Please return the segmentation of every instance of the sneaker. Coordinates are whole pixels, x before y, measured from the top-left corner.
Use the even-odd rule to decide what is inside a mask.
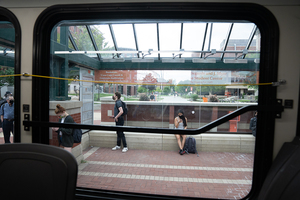
[[[122,151],[124,153],[128,151],[128,148],[126,147],[124,147]]]
[[[120,146],[116,146],[111,149],[113,150],[117,150],[121,148]]]
[[[182,154],[182,150],[180,148],[179,153],[181,156]]]
[[[185,154],[186,153],[185,150],[182,150],[181,155]]]

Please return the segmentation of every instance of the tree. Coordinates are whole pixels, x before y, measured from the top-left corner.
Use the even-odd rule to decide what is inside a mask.
[[[142,87],[147,88],[145,89],[150,91],[150,92],[155,90],[156,89],[156,85],[153,85],[157,83],[157,79],[153,77],[151,73],[147,74],[143,79],[143,83]],[[152,85],[147,85],[147,83],[151,84]]]
[[[161,93],[162,91],[158,86],[155,91]]]
[[[138,86],[137,92],[140,93],[144,93],[148,90],[147,89],[141,86],[139,88]]]
[[[202,93],[206,94],[208,93],[209,95],[216,94],[224,94],[225,92],[225,86],[200,86],[196,88],[197,93],[201,95],[202,94],[204,94]],[[201,94],[199,93],[201,92]]]
[[[256,84],[257,80],[257,73],[256,71],[254,72],[250,72],[245,76],[247,77],[244,82],[246,84]],[[248,89],[253,89],[258,90],[258,85],[248,85]]]
[[[179,84],[175,86],[175,91],[178,93],[183,93],[181,94],[187,93],[191,91],[191,81],[189,80],[183,80],[185,81],[181,81],[178,83]]]
[[[165,94],[169,94],[171,91],[170,87],[168,86],[167,86],[163,88],[163,93]]]
[[[6,85],[10,86],[14,85],[14,76],[10,76],[6,77],[1,77],[0,80],[0,86]],[[14,68],[10,68],[0,67],[0,75],[13,75],[14,73]]]
[[[74,29],[69,29],[74,39],[79,50],[84,51],[94,51],[95,49],[92,42],[87,29],[85,26],[76,26],[76,29],[74,26]],[[98,48],[98,50],[107,50],[113,48],[108,46],[108,42],[105,42],[105,39],[102,32],[96,27],[94,26],[90,26],[91,31]],[[74,49],[71,43],[69,41],[69,48]]]

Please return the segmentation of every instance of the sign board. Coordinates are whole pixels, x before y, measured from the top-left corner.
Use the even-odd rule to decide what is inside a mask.
[[[191,71],[191,83],[194,84],[203,84],[212,85],[227,84],[231,84],[231,71]]]
[[[95,71],[95,79],[96,81],[100,81],[106,83],[121,83],[136,84],[137,82],[137,70],[99,70]]]
[[[83,103],[83,105],[81,109],[81,123],[84,124],[93,124],[93,108],[94,100],[93,95],[94,97],[93,87],[94,87],[92,82],[88,82],[82,81],[80,83],[80,98]],[[92,70],[82,69],[81,67],[80,72],[80,79],[82,80],[93,81],[94,79],[93,71]]]

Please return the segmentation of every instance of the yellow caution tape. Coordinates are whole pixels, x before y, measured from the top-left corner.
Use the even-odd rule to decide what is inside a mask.
[[[44,78],[60,80],[73,81],[90,82],[94,83],[109,84],[119,84],[138,85],[161,85],[161,83],[137,83],[119,82],[100,81],[83,80],[77,79],[62,78],[58,77],[54,77],[38,75],[34,75],[26,73],[22,74],[4,75],[0,75],[0,79],[1,77],[5,77],[20,76],[31,77]],[[178,85],[172,84],[163,84],[163,86],[192,86],[190,87],[199,86],[244,86],[253,85],[251,86],[260,85],[271,85],[274,83],[270,82],[272,83],[261,83],[249,84],[245,83],[239,84],[176,84]]]

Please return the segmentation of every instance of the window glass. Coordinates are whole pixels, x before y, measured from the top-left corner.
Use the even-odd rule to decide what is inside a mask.
[[[131,24],[114,24],[116,25],[112,25],[116,40],[116,43],[118,50],[123,51],[136,51],[136,43],[134,38],[133,25]],[[136,54],[126,53],[123,55],[126,57],[134,57],[135,55]]]
[[[160,56],[163,57],[173,57],[172,51],[178,51],[180,50],[180,46],[181,28],[181,24],[179,23],[159,23],[159,37],[160,49],[162,52],[166,51],[166,53],[161,53]]]
[[[113,42],[112,36],[109,27],[109,25],[95,25],[95,30],[94,37],[98,38],[95,40],[98,48],[98,50],[109,51],[115,51],[115,46]],[[113,57],[114,54],[104,53],[100,55],[103,58],[109,58]]]
[[[138,47],[140,51],[146,51],[146,53],[149,49],[153,49],[154,51],[158,51],[157,34],[157,25],[155,24],[135,24],[136,33],[138,37],[137,38],[138,43]],[[157,53],[153,53],[153,54],[147,56],[152,57],[158,57],[158,55]]]
[[[100,125],[109,127],[122,125],[137,128],[153,128],[153,132],[134,131],[125,133],[126,142],[119,131],[119,140],[123,146],[112,149],[117,143],[116,130],[84,130],[88,141],[78,178],[78,187],[91,188],[185,197],[219,198],[223,187],[227,191],[240,191],[236,193],[227,192],[225,196],[229,199],[245,197],[251,189],[255,138],[250,127],[254,112],[247,112],[201,134],[195,135],[199,157],[191,152],[182,157],[181,144],[174,135],[167,132],[182,134],[182,129],[195,130],[207,125],[242,107],[249,105],[257,105],[259,72],[259,63],[254,60],[259,59],[260,43],[260,33],[257,29],[253,37],[255,43],[241,63],[234,59],[228,60],[232,54],[225,52],[234,49],[239,51],[241,56],[255,26],[251,23],[234,23],[227,47],[223,49],[232,23],[191,21],[173,22],[167,20],[144,22],[127,20],[123,25],[119,22],[102,23],[90,22],[98,52],[88,54],[79,51],[95,51],[90,34],[77,35],[86,31],[87,25],[76,26],[74,21],[71,26],[64,25],[66,30],[70,30],[78,50],[70,52],[70,47],[62,47],[62,41],[72,41],[66,34],[59,44],[53,39],[51,52],[50,74],[53,78],[50,82],[49,94],[50,98],[50,121],[56,122],[61,120],[54,110],[58,104],[64,107],[76,123]],[[64,144],[64,137],[50,129],[50,144],[55,145]],[[125,109],[121,102],[112,100],[116,94],[121,96],[121,100],[126,103],[128,113],[122,117],[118,113]],[[127,143],[129,149],[125,159],[121,156]],[[217,52],[212,55],[204,51],[210,51],[215,48]],[[214,191],[208,195],[203,188]],[[52,37],[56,36],[57,28],[54,28]],[[226,56],[227,62],[221,56],[224,52]],[[186,186],[187,182],[191,185],[191,190]],[[206,62],[205,58],[215,62]],[[184,172],[178,170],[181,165]],[[101,59],[94,59],[98,54]],[[218,159],[209,160],[210,156]],[[139,51],[147,51],[142,55]],[[150,50],[151,55],[145,55]],[[131,186],[125,187],[125,182]],[[124,167],[122,172],[119,165]]]
[[[234,23],[230,36],[226,50],[241,50],[245,49],[248,41],[250,37],[254,24],[246,23]],[[237,57],[242,55],[242,53],[232,54],[234,53],[227,53],[223,56],[226,57]],[[252,40],[251,46],[255,47],[256,43],[256,39]]]
[[[87,27],[88,26],[69,26],[67,31],[69,31],[71,36],[72,36],[77,46],[79,51],[95,51],[95,49],[93,45],[92,40],[88,32]],[[97,58],[97,55],[94,53],[87,53],[87,55],[93,58]],[[65,31],[65,29],[62,29],[62,31]],[[92,30],[94,29],[92,26]]]
[[[0,88],[1,86],[0,94],[1,98],[0,102],[0,106],[1,106],[8,102],[4,99],[9,96],[14,96],[14,80],[15,80],[14,76],[8,76],[10,75],[14,75],[15,73],[15,29],[12,23],[7,21],[0,21],[0,77]],[[14,130],[9,130],[10,128],[9,127],[5,127],[6,130],[8,130],[8,135],[6,131],[6,134],[0,133],[0,144],[9,143],[13,143],[14,139],[14,136],[10,134],[11,133],[9,132]],[[4,110],[3,113],[4,115],[6,110]]]
[[[206,23],[185,23],[184,22],[183,27],[182,46],[184,50],[189,51],[198,51],[202,49],[202,47],[205,31]],[[187,54],[183,54],[183,57],[196,57],[197,54],[193,53],[189,53]]]

